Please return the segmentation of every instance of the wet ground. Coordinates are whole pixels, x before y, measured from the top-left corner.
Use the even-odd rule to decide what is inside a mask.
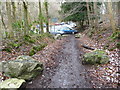
[[[28,83],[26,87],[29,88],[91,88],[91,85],[88,80],[89,80],[87,74],[86,67],[82,65],[81,60],[81,56],[82,50],[81,52],[79,48],[78,50],[77,44],[77,40],[73,37],[75,36],[70,35],[72,36],[68,36],[66,41],[63,45],[61,49],[59,54],[57,55],[56,55],[55,59],[56,59],[55,61],[57,65],[55,66],[57,67],[50,68],[46,67],[44,71],[42,76],[39,76],[34,80]]]

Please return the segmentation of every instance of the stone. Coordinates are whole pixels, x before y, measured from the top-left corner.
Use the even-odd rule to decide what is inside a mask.
[[[0,83],[0,88],[3,89],[8,89],[6,88],[10,89],[11,88],[13,90],[14,87],[14,90],[18,90],[16,89],[21,87],[20,86],[26,81],[22,79],[12,78],[10,79],[8,79]]]
[[[75,37],[76,38],[80,38],[82,35],[79,33],[80,34],[76,34]]]
[[[10,77],[13,78],[17,78],[26,80],[30,80],[36,77],[37,75],[42,74],[43,68],[43,64],[40,62],[34,59],[29,56],[21,55],[23,56],[19,56],[16,60],[11,60],[4,62],[2,68],[3,66],[3,71],[5,75]]]
[[[87,53],[83,56],[83,58],[82,63],[85,64],[105,64],[109,62],[109,58],[106,52],[102,50],[95,50],[95,51]]]

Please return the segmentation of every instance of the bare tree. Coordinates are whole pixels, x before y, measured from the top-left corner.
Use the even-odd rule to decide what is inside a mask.
[[[108,0],[108,6],[109,18],[110,22],[113,32],[117,31],[116,30],[115,21],[114,20],[112,8],[112,4],[111,0]]]
[[[40,24],[41,32],[43,33],[44,32],[43,29],[43,22],[42,15],[43,17],[42,13],[41,0],[39,0],[39,16]]]
[[[13,21],[12,21],[11,8],[11,2],[6,2],[6,7],[8,20],[8,24],[9,34],[10,37],[13,37],[13,30],[12,25]]]
[[[118,25],[120,29],[120,1],[119,1],[117,6],[118,10]]]
[[[87,0],[86,1],[87,11],[88,18],[89,24],[90,27],[91,25],[90,14],[89,3],[88,4]]]
[[[3,24],[4,29],[7,30],[6,23],[5,25],[4,18],[4,14],[2,12],[2,6],[0,11],[1,19],[1,27]]]
[[[97,6],[97,2],[94,2],[94,11],[95,23],[94,25],[95,27],[96,30],[98,26],[98,14],[97,9],[98,11]]]
[[[49,31],[49,20],[48,7],[48,2],[45,0],[44,4],[45,6],[46,18],[46,29],[48,33]]]
[[[24,14],[24,35],[27,35],[28,33],[29,28],[28,19],[28,9],[27,2],[23,1]]]
[[[14,22],[16,22],[16,9],[15,2],[12,0],[11,0],[12,4],[12,8],[13,18]]]

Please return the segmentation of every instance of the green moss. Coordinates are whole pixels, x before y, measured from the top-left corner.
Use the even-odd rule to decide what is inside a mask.
[[[98,64],[103,64],[108,63],[109,59],[106,52],[101,50],[97,50],[89,53],[87,53],[83,56],[83,60],[84,64],[93,64],[91,65]]]
[[[31,56],[35,54],[39,51],[40,51],[46,46],[48,45],[45,43],[43,43],[38,46],[33,46],[29,53],[30,57]]]
[[[41,50],[40,49],[40,47],[38,46],[33,46],[33,49],[37,51]]]
[[[15,42],[18,42],[20,40],[16,39]]]
[[[52,34],[48,33],[44,33],[39,35],[42,37],[45,37],[54,38]]]
[[[120,42],[118,42],[116,46],[119,50],[120,48]]]
[[[43,48],[48,45],[46,44],[48,43],[43,43],[39,45],[41,46],[39,47]]]
[[[39,51],[43,49],[47,44],[46,43],[42,43],[44,44],[40,44],[39,46],[34,46],[33,49],[37,51]]]
[[[110,38],[114,40],[119,39],[120,39],[120,31],[117,31],[111,35]]]
[[[35,40],[32,40],[32,39],[27,42],[31,43],[35,43]]]
[[[12,52],[11,48],[5,48],[1,50],[4,51],[11,53]]]
[[[32,56],[37,52],[33,49],[31,49],[29,53],[29,56]]]
[[[3,63],[2,63],[4,74],[12,78],[16,78],[28,80],[31,80],[37,76],[37,75],[42,73],[43,69],[43,64],[40,62],[30,57],[31,56],[21,55],[23,56],[19,56],[14,60],[9,60]]]
[[[28,35],[26,35],[23,37],[24,41],[31,43],[33,43],[37,42]]]
[[[9,46],[13,48],[18,48],[23,44],[19,43],[8,43],[8,47]]]

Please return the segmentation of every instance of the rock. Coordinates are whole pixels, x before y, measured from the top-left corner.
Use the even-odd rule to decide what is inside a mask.
[[[18,90],[16,89],[18,88],[26,81],[22,79],[12,78],[10,79],[8,79],[0,83],[0,87],[1,89],[5,89],[9,88],[7,89],[14,88],[14,90]]]
[[[31,79],[36,77],[38,75],[42,73],[43,69],[43,64],[38,61],[34,59],[29,56],[27,56],[21,55],[23,56],[19,56],[16,60],[10,60],[3,63],[3,71],[5,75],[10,77],[13,78],[17,78],[27,80],[31,80]]]
[[[76,33],[75,38],[80,38],[81,36],[80,32],[79,34],[77,34]]]
[[[86,53],[83,57],[83,61],[82,59],[83,64],[105,64],[109,62],[109,59],[106,52],[102,50],[95,50],[95,51],[88,53]]]

